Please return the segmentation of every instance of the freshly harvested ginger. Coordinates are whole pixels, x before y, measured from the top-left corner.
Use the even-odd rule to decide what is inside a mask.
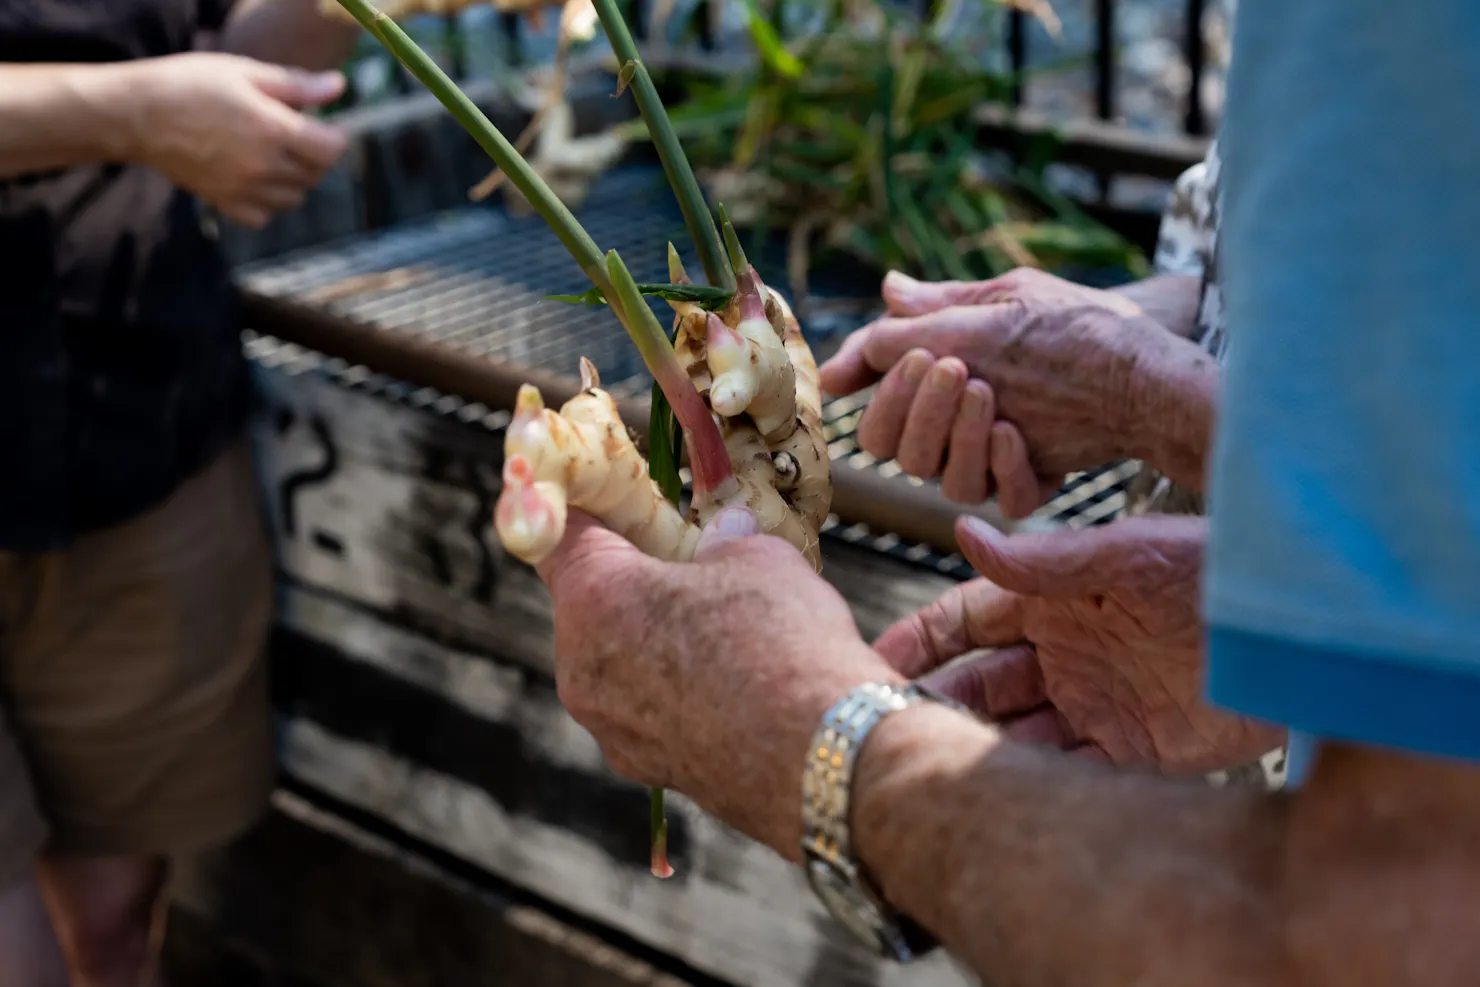
[[[696,496],[686,515],[666,500],[620,419],[614,400],[601,388],[595,367],[581,359],[582,391],[556,412],[546,408],[537,389],[525,384],[505,440],[504,484],[495,517],[497,534],[510,554],[534,564],[555,548],[563,535],[567,509],[573,507],[593,515],[647,554],[674,562],[692,558],[701,526],[723,507],[744,505],[756,514],[763,531],[786,539],[820,568],[819,530],[827,515],[831,498],[830,464],[823,435],[817,365],[790,309],[747,268],[732,303],[721,316],[678,301],[677,359],[718,424],[732,473],[719,489]]]

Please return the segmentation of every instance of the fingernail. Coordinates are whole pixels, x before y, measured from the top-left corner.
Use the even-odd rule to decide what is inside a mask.
[[[925,386],[937,393],[950,393],[964,386],[967,370],[962,362],[953,358],[943,358],[932,366],[925,380]]]
[[[341,74],[336,71],[329,71],[311,74],[306,74],[301,82],[305,98],[312,100],[329,99],[336,95],[343,83]]]
[[[749,537],[760,533],[759,523],[751,511],[741,507],[731,507],[723,509],[715,514],[707,528],[716,535],[727,537]]]
[[[961,523],[964,533],[971,538],[980,541],[991,541],[997,533],[997,529],[986,520],[972,516],[964,516]]]
[[[886,274],[885,287],[896,294],[905,297],[916,297],[924,287],[923,283],[902,272],[892,270]]]

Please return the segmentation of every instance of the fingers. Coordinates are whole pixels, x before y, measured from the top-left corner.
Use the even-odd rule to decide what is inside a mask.
[[[258,230],[265,228],[271,220],[272,211],[260,206],[242,203],[220,203],[217,207],[224,218],[247,229]]]
[[[1007,592],[985,580],[972,580],[952,588],[931,604],[888,628],[874,643],[873,648],[900,673],[912,678],[922,675],[959,656],[984,647],[998,647],[1019,643],[1023,637],[1022,599],[1016,594]]]
[[[1017,742],[1051,747],[1060,750],[1071,750],[1076,742],[1058,710],[1051,706],[1045,706],[1001,724],[1004,735]]]
[[[1126,540],[1118,524],[1082,529],[1063,528],[1051,531],[1006,535],[977,517],[962,517],[956,527],[958,546],[977,572],[987,580],[1015,593],[1056,599],[1105,593],[1115,586],[1121,571],[1120,560],[1128,556]]]
[[[990,493],[989,472],[991,465],[991,432],[995,411],[995,397],[990,387],[983,381],[974,379],[967,382],[950,434],[948,455],[941,482],[942,495],[949,501],[965,504],[975,504],[985,502]]]
[[[950,307],[921,316],[897,318],[885,316],[871,324],[860,348],[862,361],[876,372],[884,373],[912,349],[925,349],[939,357],[955,356],[964,360],[974,375],[983,376],[983,363],[988,362],[1001,348],[1023,317],[1022,307],[1014,301],[994,304]]]
[[[852,393],[870,384],[889,371],[914,349],[926,350],[938,356],[957,356],[978,374],[977,362],[988,359],[1000,349],[1009,334],[1022,320],[1023,310],[1017,302],[1005,301],[992,304],[948,307],[924,315],[909,317],[886,316],[850,335],[835,356],[820,368],[822,388],[830,394]]]
[[[887,460],[896,456],[912,404],[922,383],[935,363],[931,353],[922,349],[907,353],[886,376],[872,397],[857,427],[857,439],[861,448],[878,459]]]
[[[1017,427],[1009,421],[999,420],[992,423],[989,445],[991,475],[995,482],[999,507],[1007,518],[1016,519],[1027,517],[1044,504],[1061,485],[1061,479],[1039,476],[1032,466],[1026,441]]]
[[[1099,745],[1092,741],[1083,741],[1070,748],[1072,754],[1085,760],[1108,765],[1114,764],[1113,758]]]
[[[278,182],[259,185],[247,189],[242,197],[232,202],[220,203],[218,207],[223,215],[232,221],[249,228],[256,229],[265,228],[276,213],[298,208],[303,202],[307,194],[302,186],[295,184],[286,184]]]
[[[967,366],[957,358],[947,357],[934,363],[926,373],[909,407],[895,458],[905,472],[920,478],[932,478],[940,472],[948,438],[951,434],[968,381]]]
[[[557,604],[566,596],[578,600],[590,595],[589,588],[599,584],[621,583],[647,578],[664,564],[644,554],[632,544],[583,512],[572,509],[567,516],[565,533],[559,546],[535,568]]]
[[[285,115],[283,150],[289,161],[312,174],[314,184],[338,162],[348,146],[349,136],[345,128],[329,124],[282,106],[281,114]]]
[[[819,367],[819,385],[824,393],[841,396],[854,393],[876,382],[882,374],[868,366],[862,357],[869,330],[866,326],[849,334],[836,354]]]
[[[315,73],[276,64],[252,61],[248,69],[248,77],[260,91],[281,103],[299,110],[328,104],[343,94],[346,84],[345,76],[337,70]]]
[[[743,507],[729,507],[718,511],[702,531],[693,558],[695,562],[711,561],[723,556],[728,545],[733,542],[762,534],[757,517],[748,509]]]
[[[1040,665],[1031,645],[1022,644],[991,651],[941,668],[926,675],[921,681],[979,714],[997,720],[1027,713],[1048,701]]]
[[[969,282],[961,281],[923,282],[896,271],[891,271],[884,278],[882,293],[888,314],[897,317],[921,315],[955,306],[975,305],[1003,299],[1006,290],[997,279]]]

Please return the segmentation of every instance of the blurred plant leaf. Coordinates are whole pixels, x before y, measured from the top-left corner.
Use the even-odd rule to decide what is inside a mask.
[[[636,285],[640,294],[670,301],[696,304],[707,311],[721,311],[729,302],[733,294],[724,289],[700,284],[640,284]],[[599,288],[594,287],[583,293],[574,295],[562,294],[545,296],[542,300],[599,307],[608,303]]]

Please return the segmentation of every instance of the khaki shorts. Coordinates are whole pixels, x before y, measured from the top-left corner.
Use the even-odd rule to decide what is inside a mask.
[[[274,761],[264,655],[273,601],[272,567],[248,442],[241,441],[152,512],[119,526],[84,536],[63,552],[30,554],[0,552],[0,889],[26,876],[39,853],[175,855],[223,842],[250,826],[265,809],[273,781]]]

